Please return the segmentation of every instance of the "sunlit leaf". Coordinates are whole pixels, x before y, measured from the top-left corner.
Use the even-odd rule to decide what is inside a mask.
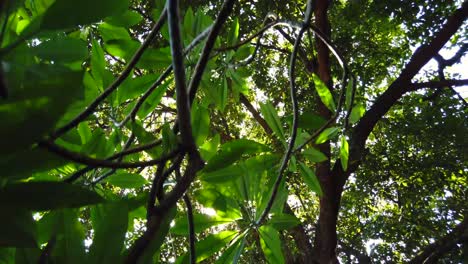
[[[211,234],[207,236],[207,237],[200,241],[195,244],[196,254],[196,261],[199,262],[203,261],[217,252],[233,239],[237,233],[236,231],[222,231],[216,234]],[[176,263],[185,263],[188,259],[188,253],[178,259]]]
[[[207,164],[203,170],[205,172],[209,172],[226,167],[233,163],[239,159],[245,154],[251,154],[269,150],[266,146],[251,140],[243,139],[238,139],[226,143],[222,145],[220,150],[217,155],[210,159]]]
[[[212,216],[204,214],[197,214],[199,213],[193,215],[194,225],[195,229],[195,233],[199,233],[204,230],[208,228],[228,223],[232,222],[236,219],[224,218],[217,216]],[[184,214],[183,216],[175,220],[174,226],[170,228],[170,232],[176,235],[180,235],[187,236],[189,233],[187,216]]]
[[[144,177],[139,174],[133,173],[123,172],[119,172],[106,178],[106,182],[115,186],[122,188],[139,188],[143,186],[143,185],[147,183],[147,181]]]
[[[192,125],[192,131],[195,141],[197,145],[202,145],[205,141],[208,136],[210,128],[210,118],[208,109],[204,107],[197,104],[193,104],[192,107],[191,115]]]
[[[318,163],[327,160],[328,158],[327,156],[318,150],[314,148],[311,147],[303,151],[302,153],[309,161],[313,162],[317,162]]]
[[[218,264],[235,264],[239,262],[240,257],[243,252],[245,247],[246,235],[242,234],[239,238],[226,249],[216,261],[215,263]]]
[[[348,167],[349,148],[348,142],[344,136],[341,137],[340,146],[340,159],[343,170],[346,171]]]
[[[321,100],[326,107],[333,112],[337,111],[336,110],[336,106],[334,101],[333,96],[328,88],[318,76],[314,74],[313,77],[316,90]]]
[[[305,182],[311,191],[315,192],[316,193],[320,196],[322,195],[322,190],[318,179],[314,172],[306,165],[304,163],[300,162],[299,163],[300,173]]]
[[[268,224],[275,228],[277,230],[286,230],[291,228],[299,224],[300,222],[298,218],[293,215],[287,214],[274,214],[268,222]]]
[[[333,138],[337,133],[339,129],[338,127],[330,127],[321,132],[319,136],[318,136],[316,140],[316,144],[321,144]]]
[[[260,242],[262,250],[265,256],[269,263],[277,263],[279,264],[284,263],[284,257],[282,251],[281,245],[281,241],[277,230],[272,227],[268,225],[264,225],[258,229],[260,236]]]
[[[351,112],[349,120],[351,124],[353,124],[357,122],[363,116],[365,112],[366,111],[364,106],[361,104],[357,104],[357,105],[353,107]]]
[[[93,242],[89,250],[90,263],[114,263],[121,262],[121,252],[124,246],[125,235],[127,230],[128,218],[128,208],[126,202],[112,202],[91,207],[91,220],[93,228]]]
[[[260,104],[261,111],[263,116],[265,120],[273,131],[274,134],[284,143],[286,142],[283,127],[276,110],[270,102],[267,102],[263,104]]]

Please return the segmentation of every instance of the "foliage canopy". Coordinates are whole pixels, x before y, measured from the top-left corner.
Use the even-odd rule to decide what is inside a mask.
[[[365,0],[253,1],[101,0],[97,1],[37,0],[0,1],[0,196],[0,263],[315,263],[360,262],[460,263],[468,260],[467,169],[466,165],[467,103],[453,88],[468,82],[450,68],[462,61],[468,49],[468,1],[371,1]],[[454,55],[449,58],[439,55],[443,49]],[[423,67],[432,60],[437,66]]]

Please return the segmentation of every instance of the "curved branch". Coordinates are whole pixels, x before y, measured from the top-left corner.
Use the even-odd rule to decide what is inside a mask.
[[[185,82],[185,69],[184,64],[182,40],[179,23],[179,9],[177,0],[168,0],[167,4],[168,14],[168,19],[170,39],[170,43],[172,58],[172,64],[175,78],[177,114],[178,125],[181,136],[181,143],[184,149],[188,152],[190,156],[195,155],[198,153],[195,142],[193,137],[191,124],[190,105]]]
[[[413,91],[424,88],[428,88],[432,89],[448,87],[453,86],[463,86],[468,85],[468,79],[454,80],[456,79],[452,80],[449,80],[433,81],[418,83],[411,83],[408,88],[407,91]]]
[[[122,168],[135,168],[152,166],[156,165],[161,162],[173,158],[180,153],[180,147],[171,152],[166,155],[159,158],[146,161],[136,162],[116,162],[109,160],[97,159],[87,156],[83,155],[79,153],[68,150],[56,144],[46,141],[38,143],[38,146],[58,155],[66,159],[93,167],[97,167],[117,169]]]
[[[191,264],[195,264],[196,262],[195,239],[196,241],[195,233],[195,229],[193,215],[193,209],[192,204],[188,195],[187,194],[183,196],[183,197],[187,210],[187,215],[189,231],[189,236],[190,262]]]
[[[428,245],[416,256],[408,262],[409,264],[426,263],[435,263],[438,259],[451,250],[459,243],[463,240],[468,240],[468,217],[465,216],[465,219],[459,224],[449,233],[443,237],[432,243]]]
[[[167,15],[166,9],[164,9],[160,17],[156,23],[151,30],[147,37],[133,56],[125,68],[116,80],[97,97],[88,107],[72,120],[63,126],[59,128],[54,132],[50,135],[50,139],[55,139],[62,135],[77,125],[84,120],[94,112],[98,105],[114,91],[118,88],[121,83],[128,77],[132,70],[136,65],[143,54],[153,40],[156,35],[162,27],[166,19]]]
[[[412,79],[428,61],[437,54],[463,24],[468,15],[468,1],[465,1],[461,8],[457,9],[447,21],[442,28],[429,43],[418,48],[413,55],[399,76],[381,96],[380,95],[372,106],[364,115],[355,127],[351,138],[350,151],[350,165],[354,163],[347,172],[348,174],[356,170],[364,148],[366,140],[376,124],[387,112],[403,95],[411,84]],[[340,166],[335,165],[334,170],[340,174]],[[345,178],[342,182],[344,185]]]
[[[275,200],[279,187],[283,178],[284,172],[288,164],[290,158],[293,153],[294,146],[297,134],[298,124],[298,118],[299,114],[297,96],[297,89],[295,81],[295,73],[296,61],[298,52],[302,38],[307,29],[307,25],[310,23],[312,6],[312,1],[308,0],[307,9],[306,14],[304,20],[304,24],[297,36],[290,59],[290,79],[290,91],[291,99],[293,110],[293,124],[291,130],[291,138],[287,150],[284,155],[282,161],[277,177],[273,186],[272,193],[264,210],[259,218],[256,222],[257,226],[265,220],[271,209]]]

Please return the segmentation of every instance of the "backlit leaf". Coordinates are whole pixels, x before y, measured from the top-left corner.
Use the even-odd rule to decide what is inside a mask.
[[[272,227],[268,225],[264,225],[258,229],[260,236],[260,242],[262,250],[265,256],[269,263],[277,263],[279,264],[284,263],[284,258],[281,246],[281,242],[278,231]]]
[[[344,136],[341,137],[340,146],[340,159],[343,170],[346,171],[348,166],[349,151],[349,147],[348,142]]]
[[[334,101],[333,96],[328,88],[317,75],[314,74],[313,76],[315,87],[316,90],[321,100],[326,107],[333,112],[337,111],[336,110],[336,106]]]
[[[337,133],[339,128],[337,127],[330,127],[321,132],[319,136],[318,136],[316,140],[316,144],[321,144],[333,138]]]
[[[265,120],[273,131],[273,132],[285,145],[286,139],[285,141],[285,136],[281,121],[280,120],[276,110],[270,102],[267,102],[263,104],[260,104],[261,112]]]
[[[305,182],[311,191],[315,192],[316,193],[320,196],[322,195],[322,190],[318,179],[314,172],[306,165],[304,163],[300,162],[299,163],[300,173]]]

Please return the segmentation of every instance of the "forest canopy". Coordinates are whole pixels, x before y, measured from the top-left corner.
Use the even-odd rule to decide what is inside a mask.
[[[466,88],[468,84],[466,70],[468,43],[468,1],[417,0],[413,1],[329,0],[270,1],[106,0],[5,0],[0,2],[0,205],[0,263],[375,263],[463,263],[468,261],[468,228],[467,109]]]

